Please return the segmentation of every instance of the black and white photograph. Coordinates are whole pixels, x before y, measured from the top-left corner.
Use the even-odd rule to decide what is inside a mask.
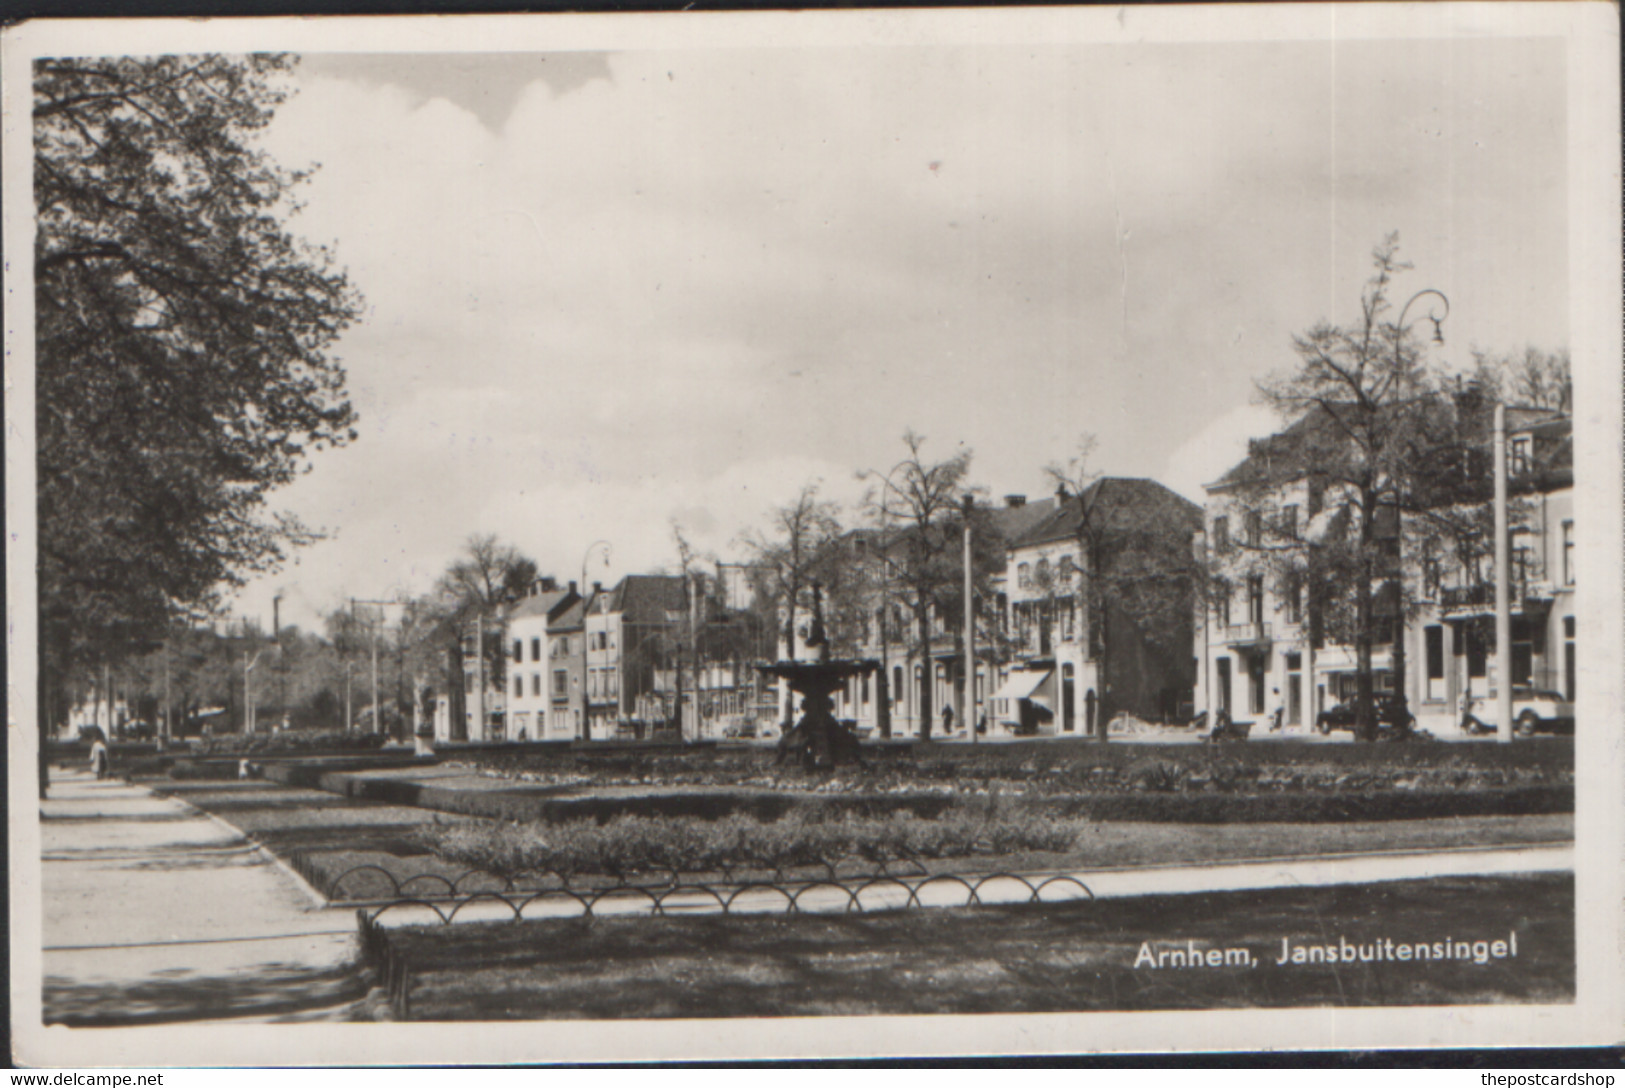
[[[1439,4],[23,22],[4,31],[9,826],[14,1060],[26,1065],[352,1065],[1604,1044],[1620,1039],[1622,812],[1618,18],[1608,4]]]

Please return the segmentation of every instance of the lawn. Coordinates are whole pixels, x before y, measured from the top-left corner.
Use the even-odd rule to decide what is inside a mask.
[[[1073,903],[846,915],[701,916],[466,924],[390,930],[391,951],[407,966],[412,1020],[610,1019],[1034,1012],[1110,1010],[1572,1002],[1574,995],[1573,879],[1568,875],[1532,875],[1140,898]],[[1487,959],[1391,960],[1279,965],[1283,938],[1293,945],[1373,947],[1373,942],[1417,943],[1482,942]],[[1229,966],[1151,966],[1160,952],[1233,950]]]

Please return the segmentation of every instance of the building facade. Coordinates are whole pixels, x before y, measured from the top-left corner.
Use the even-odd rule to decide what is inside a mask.
[[[579,600],[574,584],[562,590],[550,579],[544,579],[530,596],[508,609],[506,625],[510,656],[507,673],[507,723],[509,736],[515,740],[546,740],[569,739],[575,736],[574,722],[568,712],[568,699],[561,712],[554,709],[555,675],[559,665],[550,625]],[[570,690],[566,673],[566,697]]]
[[[1268,550],[1272,523],[1279,537],[1313,539],[1318,532],[1335,531],[1337,494],[1321,493],[1302,475],[1267,480],[1265,504],[1242,497],[1258,494],[1267,458],[1307,422],[1256,445],[1249,457],[1208,488],[1204,547],[1218,578],[1200,623],[1198,708],[1227,711],[1235,721],[1268,721],[1278,712],[1286,731],[1308,731],[1329,706],[1353,699],[1357,682],[1356,647],[1331,635],[1304,582],[1256,559]],[[1395,691],[1395,630],[1403,641],[1406,700],[1418,726],[1437,732],[1458,727],[1463,692],[1477,701],[1477,717],[1490,722],[1499,678],[1495,675],[1493,538],[1473,547],[1417,546],[1414,517],[1377,520],[1378,547],[1392,551],[1402,584],[1374,594],[1378,616],[1395,616],[1404,607],[1404,622],[1376,623],[1371,654],[1373,689],[1380,697]],[[1572,421],[1547,410],[1509,409],[1508,452],[1512,570],[1512,687],[1553,691],[1572,703],[1576,689]]]

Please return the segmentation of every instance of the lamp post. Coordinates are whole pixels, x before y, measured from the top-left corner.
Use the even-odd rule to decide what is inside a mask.
[[[581,681],[581,717],[577,739],[590,739],[589,667],[590,641],[587,622],[591,600],[588,594],[589,584],[587,578],[588,565],[594,549],[603,548],[603,566],[608,570],[613,546],[606,540],[599,539],[590,543],[583,554],[582,565],[581,591],[583,598],[583,655],[583,665]]]
[[[379,694],[378,631],[383,619],[383,609],[399,601],[365,600],[351,598],[352,616],[356,605],[366,605],[377,609],[376,615],[370,619],[368,624],[371,642],[371,685],[372,691],[373,733],[383,733],[383,725]],[[480,705],[483,711],[483,691]]]
[[[963,496],[964,602],[964,691],[961,707],[961,721],[969,730],[972,744],[977,743],[977,723],[975,713],[975,682],[976,664],[975,655],[972,553],[972,529],[971,520],[974,507],[974,497],[968,492]]]
[[[890,739],[892,732],[891,710],[897,696],[891,685],[888,624],[891,608],[891,585],[892,563],[889,550],[890,502],[892,494],[901,494],[901,490],[891,478],[910,463],[905,459],[896,464],[883,475],[873,470],[860,475],[876,479],[882,484],[879,508],[880,522],[880,559],[882,566],[882,595],[879,624],[881,647],[881,680],[875,687],[880,698],[877,707],[877,723],[882,738]]]
[[[1406,731],[1410,716],[1408,708],[1407,677],[1406,624],[1403,587],[1403,525],[1396,508],[1395,543],[1395,610],[1391,657],[1394,693],[1394,728],[1401,733]],[[1450,307],[1448,298],[1440,291],[1429,287],[1412,294],[1401,309],[1394,333],[1394,363],[1396,376],[1402,368],[1402,352],[1409,328],[1404,319],[1411,306],[1424,297],[1431,297],[1444,308],[1442,314],[1431,308],[1426,317],[1434,326],[1433,344],[1443,344],[1442,323],[1448,316]]]

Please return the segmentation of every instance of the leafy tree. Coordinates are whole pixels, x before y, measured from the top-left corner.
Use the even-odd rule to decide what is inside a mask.
[[[220,589],[278,565],[287,548],[314,537],[292,517],[266,510],[269,494],[306,468],[310,451],[351,441],[355,419],[340,366],[326,350],[360,311],[360,299],[324,250],[310,248],[283,231],[293,189],[306,175],[284,170],[252,144],[286,95],[278,81],[295,63],[288,56],[41,59],[33,71],[39,593],[42,708],[55,715],[62,681],[76,664],[114,659],[151,648],[143,634],[213,607]]]
[[[467,632],[475,632],[481,681],[475,688],[505,690],[508,654],[504,638],[503,609],[526,595],[540,576],[536,562],[488,533],[469,537],[461,556],[448,567],[435,586],[442,608],[439,615],[440,644],[447,649],[448,683],[452,698],[452,731],[460,740],[466,718],[462,706],[462,640]]]

